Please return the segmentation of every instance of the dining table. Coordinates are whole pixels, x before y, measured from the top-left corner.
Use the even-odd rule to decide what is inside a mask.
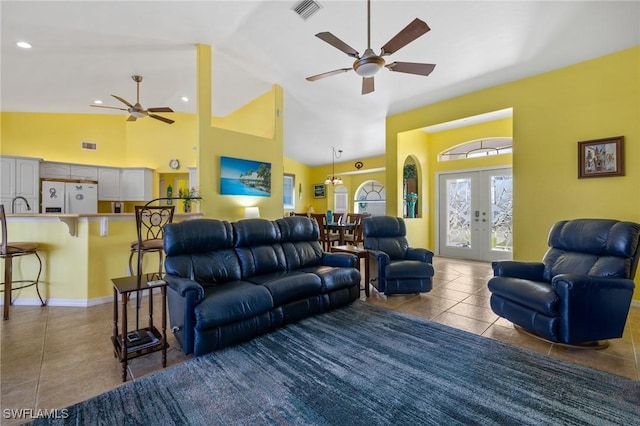
[[[331,222],[326,224],[325,228],[328,232],[337,231],[339,236],[339,245],[345,245],[345,233],[351,231],[355,231],[356,223]]]

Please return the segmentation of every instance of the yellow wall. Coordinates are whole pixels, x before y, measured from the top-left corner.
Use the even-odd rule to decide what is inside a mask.
[[[254,135],[269,139],[274,139],[276,130],[276,120],[278,112],[276,110],[276,98],[274,90],[270,90],[232,113],[224,117],[214,117],[211,122],[212,126],[232,131]]]
[[[0,115],[2,121],[0,154],[43,158],[48,161],[55,161],[108,166],[125,166],[124,162],[127,140],[125,121],[126,117],[119,115],[84,114],[35,113],[3,112]],[[94,151],[81,149],[81,141],[88,141],[97,143],[98,149]]]
[[[406,131],[513,106],[514,258],[525,260],[540,260],[546,249],[546,236],[553,223],[561,219],[584,217],[604,217],[625,220],[640,221],[640,57],[640,45],[636,47],[526,79],[501,85],[388,117],[386,121],[387,161],[396,167],[401,160],[396,160],[402,150],[400,134]],[[625,176],[594,179],[577,179],[577,142],[619,135],[625,136]],[[387,181],[394,181],[398,172],[387,168]],[[398,203],[388,203],[388,213],[396,215]],[[429,242],[425,239],[418,242],[426,246]]]
[[[212,98],[211,85],[211,47],[206,45],[197,45],[197,91],[199,95],[197,109],[198,167],[198,175],[200,191],[203,198],[200,202],[200,211],[208,217],[234,221],[244,217],[244,206],[256,206],[260,208],[261,217],[271,219],[282,217],[283,212],[282,173],[284,169],[283,148],[282,113],[276,117],[276,111],[283,111],[283,98],[282,89],[274,84],[271,96],[274,102],[257,102],[265,108],[264,114],[270,114],[274,125],[273,137],[268,138],[211,126],[211,102]],[[220,178],[220,156],[227,156],[271,163],[272,183],[270,197],[238,196],[221,195],[219,186]]]
[[[294,198],[295,212],[306,212],[313,199],[311,175],[311,167],[285,157],[283,163],[284,169],[284,173],[293,174],[295,175],[295,193]],[[283,215],[288,215],[292,209],[283,212]],[[300,192],[302,195],[300,198]]]

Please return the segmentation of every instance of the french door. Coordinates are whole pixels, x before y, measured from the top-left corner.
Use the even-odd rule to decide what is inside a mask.
[[[512,258],[512,175],[511,168],[491,169],[453,173],[444,173],[439,175],[439,231],[438,235],[439,245],[439,254],[443,256],[482,261],[507,260]]]

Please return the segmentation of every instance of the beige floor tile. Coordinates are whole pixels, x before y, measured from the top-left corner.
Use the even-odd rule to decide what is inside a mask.
[[[479,321],[471,318],[447,311],[432,319],[433,321],[442,324],[467,331],[476,334],[481,335],[492,325],[488,322]]]
[[[452,307],[447,311],[449,312],[467,317],[484,322],[490,323],[494,323],[498,318],[498,316],[494,314],[492,310],[487,308],[474,305],[467,303],[461,302]]]

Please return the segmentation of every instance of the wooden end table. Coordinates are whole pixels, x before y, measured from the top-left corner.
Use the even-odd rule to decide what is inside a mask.
[[[132,359],[158,351],[162,350],[162,368],[166,367],[166,350],[168,346],[166,335],[167,312],[167,283],[162,280],[159,274],[150,273],[133,276],[112,279],[113,287],[113,334],[111,338],[114,348],[114,355],[122,363],[122,381],[126,382],[128,361]],[[149,291],[148,327],[132,330],[128,330],[127,304],[132,293],[136,293],[136,327],[138,327],[139,313],[139,306],[138,301],[142,296],[145,290]],[[162,294],[161,317],[161,332],[153,325],[153,292],[154,288],[160,288]],[[119,323],[118,294],[121,300],[122,317],[120,335],[118,328]],[[135,339],[134,331],[138,333],[139,338]]]
[[[364,258],[364,268],[365,288],[364,288],[366,297],[369,297],[369,254],[368,250],[359,247],[354,245],[338,245],[336,246],[331,246],[329,251],[338,253],[340,252],[353,254],[357,256],[359,261]]]

